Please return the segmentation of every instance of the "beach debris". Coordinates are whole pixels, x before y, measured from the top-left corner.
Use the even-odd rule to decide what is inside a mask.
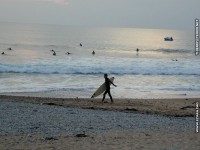
[[[133,108],[127,108],[124,110],[129,111],[139,111],[137,109]]]
[[[76,134],[76,137],[87,137],[89,136],[84,133],[86,132],[84,132],[80,134]]]
[[[192,114],[185,114],[181,115],[177,114],[172,117],[194,117],[196,115]],[[167,116],[167,115],[166,114],[166,116]]]
[[[32,130],[34,130],[40,128],[37,126],[34,127],[29,128]]]
[[[54,106],[63,106],[55,103],[43,103],[43,105],[47,105]]]
[[[194,106],[187,106],[180,108],[180,109],[184,110],[188,108],[197,108]],[[200,109],[200,106],[199,107]]]
[[[84,107],[84,109],[96,109],[93,107]]]
[[[45,137],[41,139],[47,141],[52,140],[58,140],[58,138],[52,137]]]
[[[87,129],[94,129],[94,127],[90,127]]]
[[[146,136],[150,136],[150,134],[145,134]]]

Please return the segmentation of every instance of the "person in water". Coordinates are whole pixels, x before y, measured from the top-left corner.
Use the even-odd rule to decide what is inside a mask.
[[[93,51],[92,54],[95,55],[95,51]]]
[[[103,102],[104,102],[105,97],[108,92],[108,94],[111,100],[111,103],[113,103],[112,94],[111,96],[110,89],[110,84],[115,85],[113,86],[118,87],[113,83],[112,83],[108,77],[108,75],[106,74],[104,74],[105,81],[106,89],[103,95],[102,103]]]

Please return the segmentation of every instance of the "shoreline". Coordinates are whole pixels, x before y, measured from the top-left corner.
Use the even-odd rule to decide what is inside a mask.
[[[100,110],[119,111],[131,113],[150,114],[179,117],[194,117],[195,115],[195,102],[199,102],[200,104],[200,98],[187,98],[165,99],[123,99],[119,98],[115,99],[113,104],[111,104],[109,99],[106,99],[105,103],[102,103],[100,98],[90,99],[92,98],[54,98],[48,97],[26,96],[22,96],[4,95],[0,95],[0,101],[15,102],[25,103],[29,103],[45,105],[53,105],[63,107],[72,107],[86,109]]]

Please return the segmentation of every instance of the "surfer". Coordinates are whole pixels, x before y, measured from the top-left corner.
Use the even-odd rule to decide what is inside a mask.
[[[111,103],[113,103],[112,94],[111,96],[110,89],[110,84],[115,85],[113,86],[117,87],[115,84],[110,81],[107,74],[104,74],[105,81],[106,89],[103,95],[102,103],[103,102],[104,102],[105,97],[108,92],[108,94],[111,100]]]
[[[5,52],[0,53],[3,55],[5,55]]]
[[[82,47],[82,43],[78,44],[81,46],[79,47]]]
[[[95,55],[95,51],[93,51],[92,54]]]
[[[56,52],[54,50],[53,55],[56,56]]]

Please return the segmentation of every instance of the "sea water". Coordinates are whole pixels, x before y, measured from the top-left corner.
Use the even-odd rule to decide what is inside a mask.
[[[111,90],[113,97],[120,98],[152,98],[185,97],[200,97],[200,56],[195,56],[194,33],[193,29],[187,31],[175,30],[147,29],[123,28],[105,28],[83,27],[76,27],[56,25],[23,24],[9,23],[0,23],[0,53],[5,52],[5,55],[0,55],[0,93],[34,93],[57,97],[90,97],[93,93],[104,81],[103,73],[107,73],[110,77],[114,76],[117,87],[112,87]],[[174,42],[164,41],[165,36],[169,36],[174,38]],[[52,49],[56,52],[56,56],[53,55]],[[138,54],[136,51],[137,47],[139,50]],[[12,48],[12,50],[7,50],[7,48]],[[91,54],[95,50],[95,55]],[[71,53],[69,56],[67,52]]]

